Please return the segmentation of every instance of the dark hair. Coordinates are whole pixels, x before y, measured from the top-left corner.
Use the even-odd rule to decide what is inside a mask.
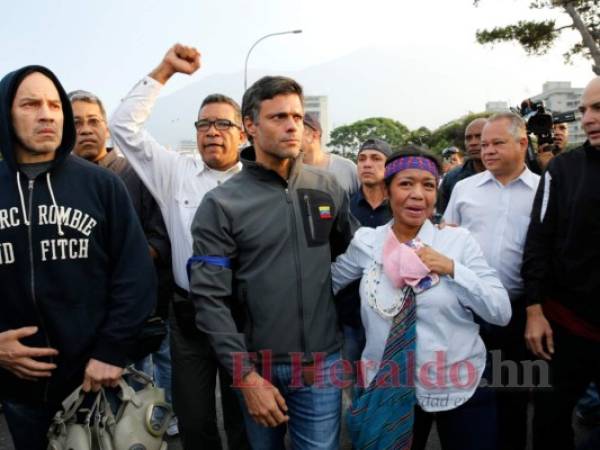
[[[241,110],[239,104],[234,100],[232,98],[222,94],[215,93],[208,95],[202,102],[198,114],[200,114],[200,112],[206,105],[219,103],[223,104],[227,104],[231,106],[235,112],[235,118],[241,126],[241,117],[242,119]]]
[[[428,150],[422,147],[417,145],[412,144],[403,147],[399,150],[395,152],[387,159],[385,164],[386,166],[395,160],[400,158],[413,156],[416,157],[423,157],[428,159],[432,161],[435,165],[437,169],[440,174],[442,173],[442,166],[437,156],[432,153]],[[395,175],[384,178],[384,183],[388,188]]]
[[[294,80],[290,78],[281,76],[264,76],[247,89],[243,96],[242,105],[242,118],[250,117],[254,123],[258,123],[258,119],[260,110],[260,106],[263,101],[272,99],[278,95],[297,94],[303,104],[304,99],[302,87]]]
[[[75,90],[67,94],[71,103],[79,101],[86,103],[92,104],[96,104],[98,106],[103,117],[106,121],[107,116],[103,104],[99,98],[94,94],[88,91],[82,90]]]

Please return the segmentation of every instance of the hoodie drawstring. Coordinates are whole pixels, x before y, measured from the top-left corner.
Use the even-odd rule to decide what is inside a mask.
[[[22,212],[24,220],[25,225],[29,226],[30,225],[30,221],[27,217],[27,210],[25,206],[25,204],[23,192],[20,180],[20,174],[18,170],[16,174],[18,188],[21,204]]]
[[[59,236],[63,236],[64,234],[61,223],[62,218],[60,214],[59,213],[59,209],[55,199],[51,183],[50,172],[46,172],[46,179],[48,188],[51,198],[53,204],[55,208],[56,214],[56,220],[58,232]]]

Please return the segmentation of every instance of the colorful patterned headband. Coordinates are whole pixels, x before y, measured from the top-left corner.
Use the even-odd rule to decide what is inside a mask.
[[[428,171],[437,179],[440,176],[436,165],[430,158],[419,156],[405,156],[394,160],[385,166],[385,178],[391,177],[397,173],[407,169],[416,169]]]

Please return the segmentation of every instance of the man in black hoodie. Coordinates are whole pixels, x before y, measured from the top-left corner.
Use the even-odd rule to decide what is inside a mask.
[[[591,381],[600,383],[600,189],[598,181],[600,177],[600,77],[595,77],[585,89],[581,99],[582,126],[588,139],[582,147],[559,155],[551,160],[540,181],[534,203],[523,257],[522,274],[529,304],[527,308],[526,343],[535,356],[549,360],[552,390],[539,392],[535,398],[535,413],[533,425],[534,450],[553,448],[568,450],[574,448],[574,437],[571,422],[573,408]]]
[[[70,154],[75,141],[73,115],[66,93],[53,73],[41,66],[28,66],[4,76],[0,83],[0,147],[4,159],[0,164],[0,282],[3,288],[0,304],[0,397],[16,448],[34,450],[46,448],[46,433],[52,417],[63,398],[81,383],[86,391],[116,385],[128,360],[127,355],[133,339],[155,304],[156,281],[145,238],[123,184],[115,175]]]

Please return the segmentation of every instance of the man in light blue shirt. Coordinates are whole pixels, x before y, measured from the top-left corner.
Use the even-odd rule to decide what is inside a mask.
[[[513,311],[511,322],[504,328],[498,328],[482,323],[482,336],[489,350],[502,350],[502,361],[516,361],[518,371],[522,366],[517,362],[529,359],[524,340],[525,316],[525,304],[523,296],[523,281],[520,274],[524,244],[529,224],[531,210],[540,177],[529,170],[524,163],[528,143],[525,123],[521,117],[512,113],[501,113],[491,117],[482,130],[481,156],[485,171],[461,181],[455,187],[444,215],[445,223],[458,225],[468,229],[478,241],[488,262],[498,273],[500,279],[509,294]],[[502,378],[503,391],[497,391],[500,449],[524,449],[526,441],[526,425],[527,392],[515,390],[513,386],[507,386]],[[502,363],[503,368],[510,364]]]

